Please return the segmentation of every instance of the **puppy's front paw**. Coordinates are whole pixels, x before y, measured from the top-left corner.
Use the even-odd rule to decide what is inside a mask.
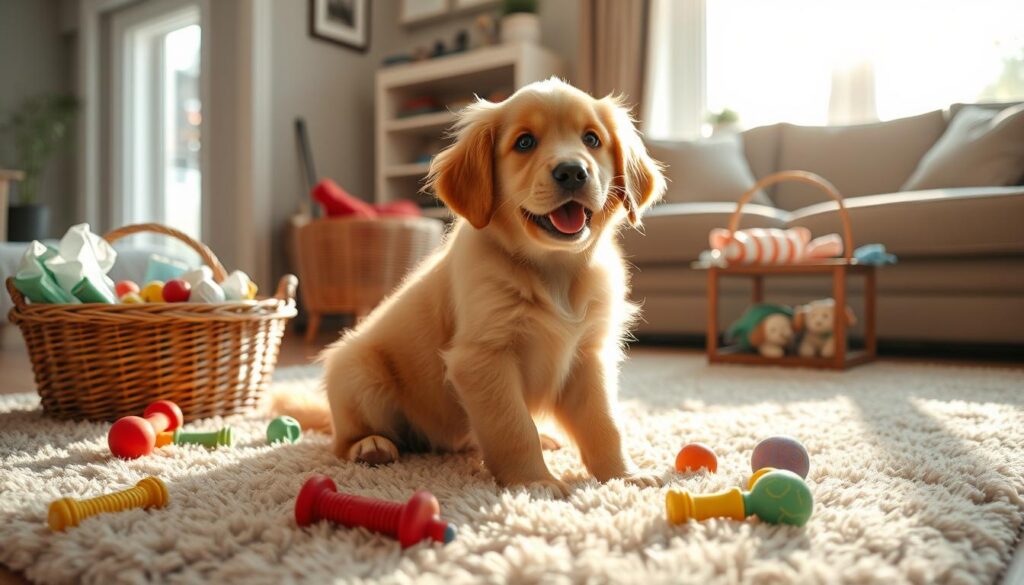
[[[380,465],[395,462],[398,458],[398,450],[392,441],[384,437],[377,435],[371,435],[362,439],[351,446],[348,453],[348,458],[353,461],[370,465]]]
[[[663,485],[663,478],[655,473],[637,470],[627,474],[621,478],[626,484],[642,488],[651,487],[659,487]]]

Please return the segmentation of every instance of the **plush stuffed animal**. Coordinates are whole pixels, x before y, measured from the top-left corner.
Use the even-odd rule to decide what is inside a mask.
[[[782,357],[794,334],[791,322],[793,311],[786,306],[763,303],[751,306],[729,329],[728,336],[736,341],[742,349],[756,349],[763,357],[776,358]]]
[[[812,240],[810,231],[802,226],[784,230],[773,228],[756,228],[741,230],[734,233],[726,229],[717,228],[710,231],[709,238],[711,249],[719,251],[722,258],[729,264],[791,264],[800,263],[838,256],[843,253],[843,242],[838,234],[830,234]]]
[[[835,353],[835,338],[833,334],[835,311],[835,300],[830,298],[813,301],[796,308],[792,326],[798,332],[804,332],[798,347],[799,355],[805,357],[833,357]],[[851,308],[847,306],[845,310],[848,325],[854,325],[857,321]]]

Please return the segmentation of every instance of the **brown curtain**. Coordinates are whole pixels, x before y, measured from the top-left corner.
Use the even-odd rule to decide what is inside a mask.
[[[580,42],[576,80],[579,87],[600,98],[610,93],[622,94],[630,105],[635,106],[634,113],[639,114],[638,110],[643,102],[643,93],[647,48],[649,0],[579,0],[581,4],[581,19]]]

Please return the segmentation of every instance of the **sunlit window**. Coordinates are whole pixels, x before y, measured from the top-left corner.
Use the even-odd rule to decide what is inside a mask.
[[[112,19],[112,36],[115,44],[112,61],[118,73],[113,76],[117,104],[112,109],[115,140],[113,159],[117,168],[116,195],[113,202],[115,224],[155,222],[169,225],[202,240],[201,138],[202,116],[200,83],[202,34],[199,7],[195,3],[170,3],[135,3],[117,12]],[[181,247],[169,238],[159,237],[147,241],[175,249]]]
[[[198,238],[201,230],[201,215],[200,132],[201,112],[199,88],[199,74],[201,33],[199,25],[189,25],[167,33],[163,40],[165,59],[164,70],[164,141],[164,180],[163,215],[166,222]]]
[[[1024,100],[1024,0],[980,0],[969,2],[945,0],[861,0],[857,2],[826,0],[706,0],[706,110],[713,113],[728,108],[738,113],[742,127],[748,128],[782,121],[803,124],[844,124],[896,118],[943,108],[955,102]]]

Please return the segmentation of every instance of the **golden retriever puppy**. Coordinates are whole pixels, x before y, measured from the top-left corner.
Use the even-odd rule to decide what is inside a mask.
[[[533,415],[552,414],[578,446],[583,463],[599,482],[619,478],[649,486],[654,477],[638,474],[625,452],[614,412],[621,339],[636,308],[627,302],[627,273],[616,243],[616,230],[625,222],[637,223],[642,211],[661,196],[665,185],[659,164],[649,157],[626,110],[614,98],[595,99],[556,78],[525,86],[502,104],[478,101],[461,112],[453,131],[456,141],[432,161],[427,184],[459,217],[441,249],[410,275],[400,288],[353,330],[321,353],[337,456],[373,464],[392,462],[403,451],[479,449],[487,468],[501,485],[539,484],[564,495],[568,488],[547,469]],[[280,408],[309,424],[325,418],[323,410],[279,396]]]

